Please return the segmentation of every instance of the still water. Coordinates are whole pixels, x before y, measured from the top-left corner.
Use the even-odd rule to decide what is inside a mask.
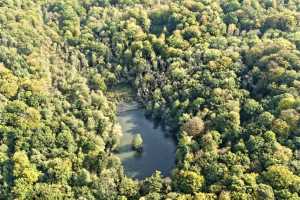
[[[163,176],[169,176],[171,171],[174,166],[175,162],[175,156],[176,146],[175,142],[171,137],[167,137],[165,133],[161,127],[155,127],[153,122],[145,118],[143,109],[139,108],[138,104],[134,102],[130,103],[121,103],[118,107],[118,120],[122,128],[123,134],[120,146],[118,155],[122,161],[125,168],[125,173],[129,176],[134,178],[141,179],[152,175],[155,170],[161,171]],[[133,151],[131,146],[132,140],[137,133],[141,133],[144,142],[143,147],[143,152],[140,154]]]

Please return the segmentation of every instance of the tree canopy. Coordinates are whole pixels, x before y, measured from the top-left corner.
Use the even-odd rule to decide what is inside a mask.
[[[300,0],[172,0],[6,0],[0,2],[0,199],[56,199],[151,200],[174,199],[180,200],[217,199],[223,200],[278,199],[295,200],[300,199]],[[116,101],[109,96],[110,88],[124,83],[133,88],[140,103],[145,107],[147,116],[167,127],[177,140],[176,165],[171,177],[166,179],[158,172],[143,180],[138,181],[126,176],[121,161],[114,153],[121,135],[116,115]]]

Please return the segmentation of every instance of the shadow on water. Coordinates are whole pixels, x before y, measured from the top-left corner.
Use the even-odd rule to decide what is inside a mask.
[[[151,176],[154,171],[157,170],[161,171],[164,176],[169,176],[171,171],[174,166],[175,162],[175,156],[176,146],[175,142],[172,137],[167,137],[165,133],[162,128],[158,126],[151,121],[147,119],[144,114],[144,110],[140,108],[127,110],[124,109],[121,104],[118,109],[123,111],[119,112],[118,119],[123,131],[123,137],[121,138],[121,142],[118,155],[122,161],[125,168],[125,173],[129,176],[136,178],[141,179],[145,177]],[[131,144],[132,140],[137,133],[141,134],[144,142],[143,149],[143,153],[138,153],[132,150]],[[131,106],[125,105],[129,107]]]
[[[117,149],[120,155],[122,153],[127,153],[132,151],[132,145],[130,144],[125,144],[121,146]]]

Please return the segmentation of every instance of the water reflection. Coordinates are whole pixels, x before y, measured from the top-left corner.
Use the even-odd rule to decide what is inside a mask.
[[[160,170],[164,176],[169,176],[172,169],[174,167],[176,146],[174,140],[166,135],[162,129],[162,128],[154,126],[154,123],[145,118],[144,114],[144,110],[138,107],[136,103],[124,104],[124,103],[119,105],[118,111],[119,109],[118,119],[123,131],[123,137],[122,137],[118,155],[122,161],[125,168],[125,173],[129,176],[140,179],[149,176],[156,170]],[[131,142],[135,134],[139,133],[142,135],[144,143],[143,148],[143,152],[140,154],[132,150]]]

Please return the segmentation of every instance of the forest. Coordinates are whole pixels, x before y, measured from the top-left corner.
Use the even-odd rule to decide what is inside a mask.
[[[0,0],[0,200],[65,200],[69,199],[88,200],[300,200],[300,0]],[[126,175],[121,160],[115,155],[122,133],[117,118],[117,101],[110,91],[119,84],[129,85],[135,93],[137,99],[146,110],[146,115],[169,129],[177,142],[176,153],[176,163],[170,177],[165,177],[158,171],[143,180],[137,180]]]

